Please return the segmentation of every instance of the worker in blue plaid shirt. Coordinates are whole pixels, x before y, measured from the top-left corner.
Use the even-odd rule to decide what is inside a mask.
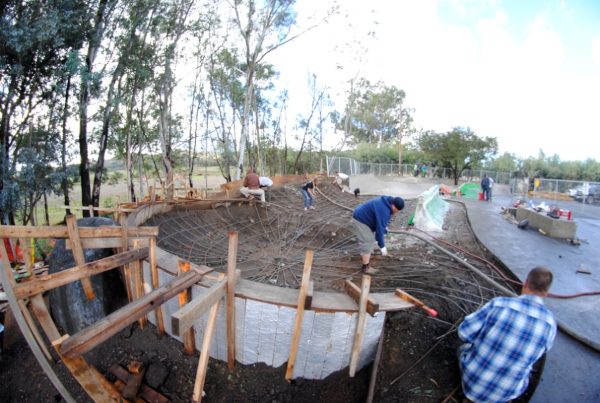
[[[465,397],[476,402],[506,402],[518,397],[524,393],[529,383],[529,377],[533,366],[552,346],[556,333],[556,323],[552,314],[545,306],[542,298],[547,295],[553,278],[552,273],[547,268],[537,267],[530,271],[523,287],[521,297],[502,297],[494,298],[477,311],[467,316],[458,328],[459,338],[466,343],[459,348],[459,363],[462,375],[462,384]]]

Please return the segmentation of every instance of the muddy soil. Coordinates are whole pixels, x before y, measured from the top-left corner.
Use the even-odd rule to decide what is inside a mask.
[[[374,402],[441,402],[460,384],[455,352],[459,344],[455,328],[465,314],[471,312],[497,294],[488,286],[480,283],[471,272],[425,243],[404,237],[396,237],[392,256],[399,264],[397,270],[406,272],[406,276],[387,281],[384,275],[377,282],[380,289],[400,287],[408,290],[440,313],[437,318],[428,317],[422,310],[414,309],[387,314],[381,358],[376,368]],[[374,365],[363,368],[354,378],[349,378],[347,369],[333,374],[321,381],[296,380],[289,383],[284,380],[285,367],[271,368],[264,365],[243,366],[237,363],[234,372],[229,372],[226,363],[210,359],[205,386],[205,402],[303,402],[316,401],[339,402],[365,402]],[[143,361],[148,369],[145,382],[174,402],[190,401],[198,362],[198,352],[192,356],[185,356],[181,343],[169,337],[159,338],[152,324],[142,330],[136,323],[85,355],[86,360],[110,380],[115,381],[108,369],[115,364],[125,365],[134,360]],[[0,355],[0,402],[37,402],[62,401],[60,396],[45,376],[25,342],[21,341]],[[445,230],[435,235],[442,244],[481,269],[491,273],[491,266],[501,267],[475,239],[469,227],[464,206],[453,202],[444,226]],[[91,401],[60,362],[52,366],[77,402]],[[448,401],[461,401],[462,395],[459,388]],[[411,256],[411,267],[403,265],[404,256]],[[484,258],[485,262],[468,254]],[[393,265],[386,263],[382,269]]]

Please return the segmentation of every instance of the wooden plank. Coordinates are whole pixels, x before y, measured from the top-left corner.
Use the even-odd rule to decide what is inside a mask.
[[[82,238],[81,241],[82,247],[85,249],[95,249],[118,248],[122,248],[123,244],[123,239],[119,237],[113,238]],[[147,237],[128,237],[128,247],[133,247],[133,242],[138,241],[141,246],[148,246],[149,242]],[[72,243],[68,238],[66,241],[66,250],[72,250]]]
[[[14,282],[10,269],[10,264],[8,261],[7,253],[4,242],[0,241],[0,250],[2,253],[2,270],[0,270],[0,280],[3,285],[10,306],[13,311],[14,316],[20,329],[35,357],[46,375],[63,398],[68,402],[76,403],[75,401],[58,378],[49,363],[46,359],[40,347],[36,342],[31,332],[26,323],[16,298],[12,289],[12,285]]]
[[[16,284],[11,268],[11,264],[8,257],[8,253],[5,244],[0,237],[0,249],[1,259],[3,267],[3,270],[6,276],[2,283],[6,289],[6,284],[10,285],[12,289]],[[0,225],[0,229],[5,227]]]
[[[431,316],[436,317],[438,313],[433,309],[424,304],[423,302],[407,293],[399,288],[394,291],[396,295],[405,301],[409,302],[422,309],[426,312]]]
[[[193,326],[189,326],[186,330],[181,333],[183,341],[184,347],[184,352],[188,355],[193,355],[195,352],[195,332]],[[181,308],[187,305],[191,298],[191,290],[186,288],[179,293],[179,304],[180,308]],[[178,264],[178,272],[180,276],[190,271],[190,264],[187,262],[179,259]]]
[[[0,237],[4,238],[8,237],[15,238],[27,237],[38,238],[69,238],[68,228],[64,226],[10,226],[0,225]],[[120,238],[123,230],[120,226],[102,226],[98,227],[79,227],[79,238],[100,238],[104,237],[111,238]],[[160,228],[156,227],[143,226],[141,227],[131,227],[127,228],[127,235],[130,237],[146,237],[157,236]]]
[[[226,299],[227,319],[227,359],[229,372],[233,370],[235,365],[235,332],[236,324],[235,301],[236,269],[238,246],[238,231],[229,231],[228,263],[227,268],[227,295]]]
[[[49,340],[53,343],[62,337],[61,336],[56,326],[52,320],[49,312],[45,302],[41,294],[38,294],[30,298],[32,310],[37,319]]]
[[[169,401],[166,397],[143,383],[140,390],[140,395],[144,400],[148,402],[159,403],[168,403]],[[124,368],[117,364],[115,364],[109,368],[109,372],[113,374],[120,382],[126,383],[131,375]]]
[[[209,355],[210,347],[214,333],[219,305],[219,303],[215,303],[212,307],[204,334],[202,346],[194,386],[192,400],[194,402],[200,402],[202,399],[202,394],[205,381],[207,367],[209,359]]]
[[[137,209],[115,208],[95,207],[91,207],[92,211],[97,211],[101,214],[103,213],[126,212],[135,212],[136,210]],[[55,208],[64,209],[69,209],[77,211],[80,210],[90,210],[90,206],[86,207],[82,206],[70,206],[60,205],[62,206],[58,206]],[[115,196],[118,197],[120,196]]]
[[[33,278],[33,265],[31,255],[30,238],[19,238],[19,242],[20,248],[22,252],[26,270],[29,274],[29,278]]]
[[[150,241],[150,266],[151,278],[152,286],[153,290],[159,288],[159,279],[157,263],[156,252],[156,238],[151,236]],[[164,321],[162,313],[162,308],[160,305],[156,307],[155,312],[157,324],[159,335],[163,336],[165,334]]]
[[[344,284],[344,288],[348,295],[354,299],[358,304],[361,297],[361,289],[355,284],[350,280],[345,280]],[[379,304],[370,296],[367,301],[367,311],[372,317],[379,311]]]
[[[190,329],[191,329],[194,323],[201,318],[204,313],[217,302],[225,296],[227,285],[227,278],[212,285],[202,297],[193,299],[192,301],[185,305],[171,316],[172,331],[175,336],[180,336]]]
[[[350,364],[350,369],[349,376],[353,378],[356,372],[360,356],[362,342],[364,335],[364,329],[365,325],[368,301],[368,297],[371,280],[371,276],[367,275],[362,275],[361,295],[359,302],[359,310],[355,334],[353,346],[351,353]]]
[[[45,344],[45,342],[41,335],[37,326],[32,317],[24,301],[22,300],[17,300],[24,318],[32,333],[35,339],[48,361],[52,361],[53,359],[50,353]]]
[[[306,297],[310,280],[310,276],[313,258],[313,251],[309,249],[306,252],[305,261],[301,283],[301,286],[298,298],[296,318],[290,348],[290,356],[288,362],[285,379],[289,381],[292,379],[296,356],[301,333],[302,322]]]
[[[141,371],[130,376],[125,386],[121,392],[121,395],[126,399],[135,399],[140,391],[142,383],[146,370],[144,367]]]
[[[134,282],[136,298],[137,299],[141,298],[144,294],[143,279],[143,268],[142,261],[139,259],[132,261],[131,265],[133,273]],[[143,330],[147,322],[147,317],[144,315],[138,319],[139,327]],[[134,241],[134,249],[139,248],[139,243]]]
[[[74,258],[75,262],[78,266],[82,266],[86,263],[84,254],[79,235],[79,232],[77,228],[76,217],[73,215],[66,215],[66,221],[69,237],[72,243],[72,251]],[[92,300],[96,297],[93,289],[92,284],[90,279],[86,277],[80,280],[85,294],[88,300]]]
[[[90,365],[81,357],[72,358],[61,355],[62,362],[69,370],[90,397],[96,402],[105,402],[118,401],[120,394],[114,385],[107,381],[105,377],[97,371],[94,367]],[[54,348],[60,353],[61,344],[69,340],[69,335],[64,335],[53,343]]]
[[[38,277],[27,282],[16,284],[14,287],[14,291],[17,298],[24,298],[85,278],[95,275],[120,266],[131,261],[142,259],[148,256],[148,248],[142,248],[130,251],[111,256],[55,273]]]
[[[98,344],[106,340],[135,321],[141,316],[146,314],[158,305],[163,303],[175,296],[182,290],[201,280],[202,276],[205,272],[200,271],[192,267],[188,273],[155,290],[141,298],[114,312],[101,320],[72,336],[62,344],[61,350],[61,354],[73,358],[88,351]]]
[[[382,354],[385,336],[385,325],[382,328],[375,357],[372,367],[368,389],[366,403],[372,403],[375,391],[377,380],[377,374]]]

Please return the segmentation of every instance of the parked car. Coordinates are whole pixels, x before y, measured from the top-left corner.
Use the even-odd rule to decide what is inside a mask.
[[[593,185],[588,187],[588,192],[584,194],[583,192],[580,193],[574,196],[575,200],[580,200],[585,203],[588,204],[597,203],[595,202],[600,202],[600,185]]]
[[[568,189],[566,193],[571,197],[575,198],[575,197],[579,195],[580,196],[582,195],[584,190],[583,185],[582,187],[581,185],[574,188]]]

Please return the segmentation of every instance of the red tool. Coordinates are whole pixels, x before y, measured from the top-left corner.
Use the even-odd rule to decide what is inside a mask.
[[[407,293],[398,288],[395,290],[395,294],[402,299],[415,305],[416,306],[421,308],[427,312],[430,316],[435,317],[438,315],[438,312],[424,304],[423,302]]]

